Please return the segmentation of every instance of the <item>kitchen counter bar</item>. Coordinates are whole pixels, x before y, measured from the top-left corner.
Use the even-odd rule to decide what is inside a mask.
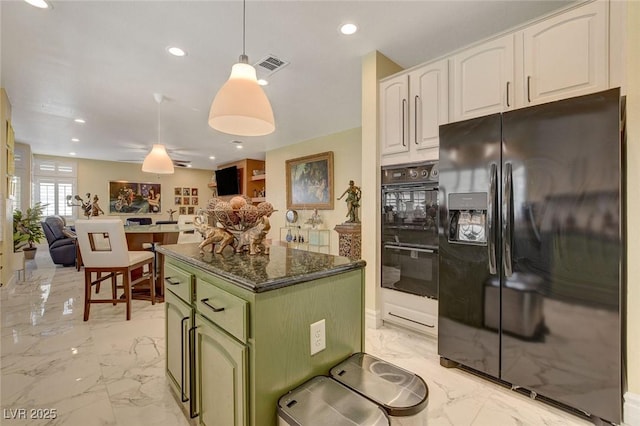
[[[250,255],[246,252],[234,254],[230,248],[226,248],[222,254],[206,253],[200,253],[197,243],[158,246],[157,251],[162,254],[170,256],[231,282],[242,288],[258,293],[277,289],[362,268],[367,264],[362,260],[352,260],[348,258],[326,254],[299,250],[278,246],[271,246],[269,255]]]

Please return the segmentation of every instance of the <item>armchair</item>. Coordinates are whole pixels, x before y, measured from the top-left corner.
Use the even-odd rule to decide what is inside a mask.
[[[54,264],[60,264],[64,266],[71,266],[75,265],[76,259],[76,240],[75,233],[65,228],[65,220],[60,216],[48,216],[41,223],[44,232],[49,246],[49,252]]]

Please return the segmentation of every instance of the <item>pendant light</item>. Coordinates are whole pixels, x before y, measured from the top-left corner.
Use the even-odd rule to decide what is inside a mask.
[[[254,67],[248,63],[248,58],[245,52],[245,38],[246,0],[243,0],[243,52],[239,58],[239,62],[233,65],[229,79],[221,88],[212,102],[208,122],[211,127],[224,133],[243,136],[259,136],[271,133],[275,130],[274,118],[271,106],[262,88],[257,82],[256,71]]]
[[[142,171],[144,172],[160,174],[174,174],[174,167],[173,162],[169,156],[164,145],[159,143],[153,145],[151,152],[145,157],[142,167]],[[163,101],[163,95],[155,93],[154,98],[158,105],[158,142],[160,142],[160,105]]]

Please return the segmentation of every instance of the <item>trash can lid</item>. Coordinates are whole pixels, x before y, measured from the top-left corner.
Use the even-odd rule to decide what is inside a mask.
[[[281,397],[278,401],[278,414],[291,425],[308,426],[352,426],[357,425],[386,426],[390,425],[387,415],[382,408],[327,376],[316,376]]]
[[[388,414],[392,416],[410,416],[420,412],[428,405],[428,387],[421,377],[390,363],[365,353],[356,353],[331,369],[330,373],[333,378],[385,408]]]
[[[540,276],[529,273],[514,272],[511,277],[507,278],[504,284],[504,288],[511,288],[520,291],[539,292],[543,290],[544,280]],[[486,284],[496,287],[500,286],[500,277],[492,277]]]

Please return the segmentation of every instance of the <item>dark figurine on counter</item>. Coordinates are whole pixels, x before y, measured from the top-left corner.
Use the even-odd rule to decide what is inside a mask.
[[[350,219],[345,223],[360,223],[357,213],[357,209],[360,205],[361,191],[359,187],[355,185],[353,180],[349,180],[349,186],[337,200],[341,200],[346,193],[347,197],[346,200],[348,211],[346,216]]]

